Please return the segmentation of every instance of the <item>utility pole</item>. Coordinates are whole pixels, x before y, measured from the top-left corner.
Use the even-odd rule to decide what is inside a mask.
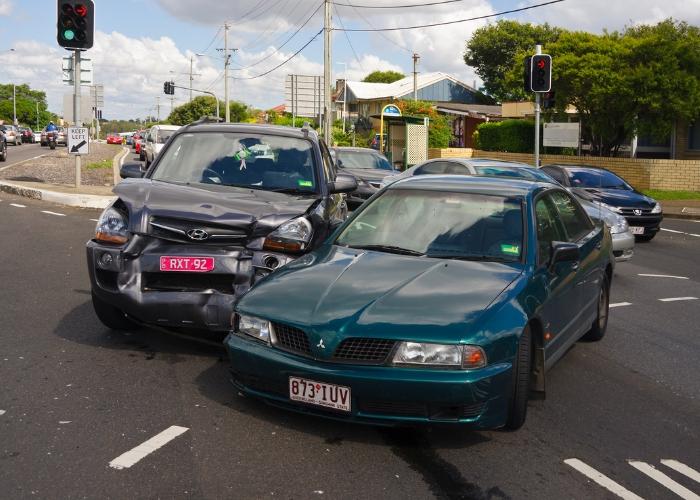
[[[81,82],[82,78],[81,71],[81,51],[77,48],[74,52],[73,77],[74,83],[74,104],[73,109],[74,127],[82,127],[80,112],[81,110]],[[80,154],[75,154],[75,181],[76,187],[81,187],[81,158]]]
[[[229,49],[228,44],[228,32],[230,28],[230,24],[226,23],[224,25],[224,49],[216,49],[219,51],[223,51],[224,55],[224,89],[225,113],[225,119],[226,123],[230,123],[229,87],[229,69],[231,56],[230,52],[235,52],[239,49]]]
[[[346,104],[347,94],[347,63],[343,62],[336,63],[344,66],[343,83],[343,110],[342,114],[343,126],[343,133],[346,134],[346,114],[347,108]]]
[[[541,96],[539,92],[535,92],[535,167],[538,168],[540,167],[540,125],[541,103]],[[542,54],[542,47],[539,43],[536,46],[535,54],[538,55]]]
[[[332,59],[332,4],[331,0],[324,0],[324,92],[324,137],[328,146],[332,146],[332,125],[331,100],[330,85],[331,81]]]
[[[156,97],[157,101],[156,107],[157,111],[157,122],[160,122],[160,96],[158,96]]]
[[[417,102],[417,93],[418,89],[417,78],[418,73],[417,70],[417,65],[420,58],[419,54],[415,53],[414,52],[412,57],[413,59],[413,100]]]
[[[39,101],[36,101],[36,129],[38,132],[39,128]]]
[[[14,126],[18,126],[17,116],[16,111],[16,86],[13,82],[13,124]]]
[[[189,76],[190,86],[189,84],[190,90],[190,99],[189,97],[190,103],[193,99],[193,92],[192,88],[193,88],[194,77],[197,76],[201,76],[201,74],[195,74],[194,71],[193,63],[195,55],[196,56],[203,56],[203,54],[201,54],[197,53],[190,56],[190,67]],[[175,98],[170,98],[173,99]]]

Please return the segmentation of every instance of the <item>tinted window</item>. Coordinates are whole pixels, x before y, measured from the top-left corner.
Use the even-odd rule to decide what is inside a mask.
[[[515,262],[520,260],[523,246],[522,199],[493,195],[431,191],[391,189],[376,199],[349,224],[338,238],[335,244],[359,248],[370,247],[395,247],[437,258],[456,258]]]
[[[537,228],[538,258],[539,265],[547,264],[550,260],[551,256],[552,244],[555,241],[565,241],[565,236],[559,221],[557,212],[549,196],[545,195],[537,200],[535,207]]]
[[[326,177],[329,181],[336,178],[335,164],[325,143],[319,142],[320,146],[324,169]]]
[[[435,162],[430,162],[419,168],[414,172],[414,175],[434,175],[445,174],[450,165],[450,163],[442,161]]]
[[[477,166],[476,170],[479,176],[502,177],[507,177],[544,182],[552,182],[552,178],[548,175],[540,170],[534,168],[524,167],[511,167],[489,166]]]
[[[386,158],[371,151],[364,152],[360,151],[346,151],[342,150],[336,152],[336,156],[342,163],[342,167],[354,169],[375,169],[392,170],[391,166]]]
[[[573,187],[590,188],[613,189],[632,190],[632,188],[621,178],[609,171],[598,169],[568,169],[570,184]]]
[[[470,170],[465,166],[458,163],[453,162],[449,162],[448,166],[445,173],[452,175],[470,175]]]
[[[575,242],[590,232],[593,227],[588,217],[583,210],[568,193],[559,191],[551,193],[551,197],[558,211],[561,220],[564,226],[570,242]]]
[[[566,176],[564,172],[557,168],[551,167],[546,167],[546,166],[541,169],[542,170],[553,178],[561,184],[566,186]]]
[[[308,193],[318,192],[312,143],[307,140],[289,137],[259,134],[214,132],[201,132],[197,133],[184,133],[175,137],[162,156],[155,171],[151,177],[155,180],[185,184],[214,184],[222,186],[232,186],[263,190],[275,190]]]
[[[157,133],[157,142],[161,144],[165,144],[170,137],[176,132],[172,130],[164,130],[160,129]]]

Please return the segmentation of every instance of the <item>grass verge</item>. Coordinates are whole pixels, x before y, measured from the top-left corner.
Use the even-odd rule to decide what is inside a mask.
[[[101,161],[88,163],[86,167],[87,169],[92,170],[111,168],[112,168],[113,163],[111,159],[107,159]]]
[[[652,197],[658,201],[669,200],[700,200],[700,192],[696,191],[677,191],[655,190],[644,190],[643,193],[648,196]]]

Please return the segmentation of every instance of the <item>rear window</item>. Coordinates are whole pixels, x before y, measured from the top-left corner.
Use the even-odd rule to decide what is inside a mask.
[[[386,158],[377,154],[372,152],[350,151],[337,151],[336,154],[337,159],[342,163],[341,167],[355,169],[375,169],[392,170],[391,166]]]

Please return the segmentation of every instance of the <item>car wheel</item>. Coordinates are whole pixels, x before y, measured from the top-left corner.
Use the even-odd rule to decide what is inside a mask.
[[[599,293],[596,318],[591,328],[582,338],[587,341],[600,341],[605,335],[607,327],[609,315],[609,295],[610,287],[607,277],[605,277]]]
[[[126,316],[124,312],[99,298],[92,291],[92,301],[94,310],[99,320],[107,327],[114,330],[132,330],[137,328],[137,325]]]
[[[651,233],[653,234],[636,236],[636,241],[643,242],[648,242],[652,240],[656,235],[656,233]]]
[[[513,374],[512,389],[507,420],[505,425],[505,429],[510,430],[516,430],[523,426],[526,419],[527,405],[529,397],[532,357],[532,343],[530,327],[528,325],[523,332],[520,339],[516,356],[513,367]]]
[[[7,148],[5,145],[5,147],[0,155],[0,162],[5,162],[7,159]]]

